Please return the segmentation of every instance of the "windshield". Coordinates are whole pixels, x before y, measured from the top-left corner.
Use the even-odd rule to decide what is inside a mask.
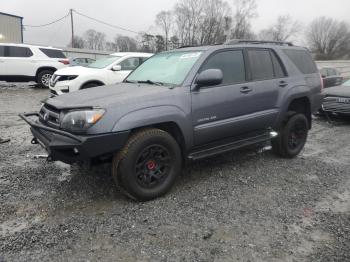
[[[341,85],[345,86],[350,87],[350,80],[348,80]]]
[[[110,65],[121,58],[121,56],[107,56],[107,57],[100,59],[88,65],[87,67],[91,68],[95,68],[100,69],[104,68]]]
[[[180,85],[185,79],[185,78],[193,66],[200,56],[202,52],[172,52],[168,53],[161,53],[154,56],[150,58],[146,61],[133,72],[130,75],[126,80],[127,82],[131,82],[160,83],[166,85]]]

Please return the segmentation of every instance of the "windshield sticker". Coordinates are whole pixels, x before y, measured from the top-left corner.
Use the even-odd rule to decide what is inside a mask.
[[[184,54],[179,58],[181,59],[185,59],[196,58],[200,56],[201,54],[201,52],[195,52],[197,53],[192,53]]]

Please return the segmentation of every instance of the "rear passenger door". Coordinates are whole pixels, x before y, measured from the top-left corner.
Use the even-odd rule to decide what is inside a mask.
[[[278,113],[277,104],[279,95],[288,84],[285,71],[278,56],[272,50],[259,48],[254,49],[250,48],[246,50],[247,54],[247,64],[249,68],[249,78],[251,92],[249,94],[251,104],[249,113],[249,120],[247,120],[247,124],[254,127],[257,130],[262,130],[271,127]]]
[[[34,54],[32,53],[31,49],[27,47],[11,46],[5,46],[5,56],[3,59],[4,63],[3,64],[4,68],[3,69],[3,74],[9,76],[31,76],[31,77],[35,76],[36,71],[36,67],[32,58]]]

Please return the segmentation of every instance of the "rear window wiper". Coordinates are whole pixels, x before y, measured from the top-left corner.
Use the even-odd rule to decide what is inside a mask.
[[[157,82],[150,80],[143,80],[141,81],[137,81],[137,83],[144,83],[154,85],[162,86],[165,84],[161,82]]]

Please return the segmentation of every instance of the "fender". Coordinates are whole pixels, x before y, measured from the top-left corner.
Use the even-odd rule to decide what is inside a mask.
[[[311,105],[310,94],[311,96],[310,88],[306,86],[302,85],[300,85],[294,87],[290,89],[281,97],[280,96],[280,111],[277,117],[273,126],[273,128],[277,131],[285,118],[289,106],[293,100],[304,97],[306,97],[309,101]],[[283,103],[282,105],[281,103],[282,101]]]
[[[145,108],[135,111],[129,113],[121,117],[116,123],[113,128],[112,132],[119,132],[127,130],[160,124],[168,122],[173,122],[178,125],[182,133],[185,140],[186,147],[191,147],[193,143],[193,132],[189,113],[188,115],[182,110],[175,106],[160,106]]]

